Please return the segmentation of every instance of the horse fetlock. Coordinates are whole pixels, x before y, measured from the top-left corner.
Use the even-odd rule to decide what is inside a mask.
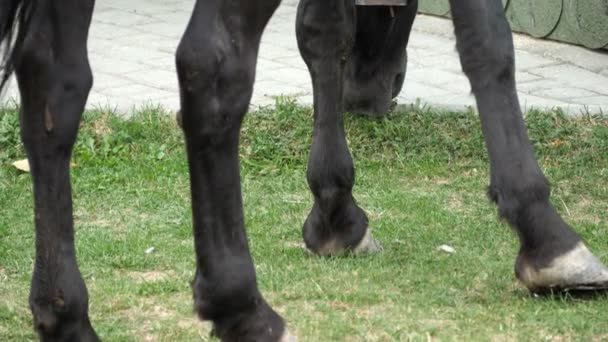
[[[215,272],[210,275],[205,275],[198,269],[194,280],[192,286],[195,308],[199,316],[203,320],[209,320],[214,321],[251,311],[263,301],[262,297],[257,288],[255,273],[251,263],[235,263],[231,266],[225,266],[221,268],[221,272]]]
[[[500,182],[500,184],[491,184],[488,188],[487,194],[489,199],[498,206],[500,216],[512,225],[517,226],[527,216],[527,212],[531,206],[540,203],[549,203],[550,191],[550,187],[547,181],[544,177],[538,177],[538,179],[526,182],[513,180]]]
[[[213,329],[212,333],[223,341],[228,342],[238,341],[241,342],[255,341],[286,342],[295,342],[298,340],[287,331],[285,322],[261,297],[253,310],[248,311],[218,319],[213,321]]]
[[[98,341],[97,336],[89,321],[87,309],[88,303],[88,297],[85,291],[67,292],[62,288],[57,288],[51,296],[46,296],[38,294],[30,294],[30,308],[33,316],[34,326],[42,341],[52,340],[53,341],[66,341],[70,340],[89,341]]]
[[[245,267],[234,262],[232,267],[228,266],[222,267],[222,273],[204,276],[199,269],[192,284],[196,309],[201,319],[212,321],[213,326],[212,334],[218,337],[223,341],[294,341],[284,338],[291,336],[287,333],[283,319],[269,306],[257,289],[254,271],[252,267]]]
[[[608,289],[608,268],[596,257],[592,253],[583,242],[579,242],[571,249],[553,257],[548,263],[533,253],[529,253],[524,250],[520,251],[515,266],[516,277],[532,292],[537,293],[541,293],[577,290],[589,290]]]

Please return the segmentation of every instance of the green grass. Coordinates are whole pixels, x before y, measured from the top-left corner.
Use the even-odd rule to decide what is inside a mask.
[[[309,256],[303,248],[300,230],[312,202],[304,176],[313,123],[311,109],[280,100],[276,107],[249,114],[244,124],[241,150],[243,191],[249,238],[261,288],[267,299],[287,320],[301,341],[486,340],[584,340],[608,338],[608,298],[604,296],[589,301],[565,296],[546,299],[530,297],[517,283],[512,270],[518,242],[507,226],[497,220],[495,208],[484,198],[489,173],[478,118],[471,113],[449,113],[411,107],[379,121],[347,116],[344,123],[357,168],[355,196],[368,213],[375,235],[385,247],[383,253],[371,257],[318,258]],[[194,268],[188,176],[182,136],[173,119],[158,109],[145,109],[125,120],[104,111],[87,112],[74,154],[72,175],[79,264],[89,287],[91,320],[105,341],[187,341],[208,338],[209,325],[197,322],[193,314],[189,284]],[[553,186],[553,203],[603,260],[608,260],[608,120],[590,116],[571,120],[558,111],[528,113],[526,118],[541,164]],[[15,109],[0,112],[0,341],[34,340],[27,299],[33,255],[33,216],[30,174],[19,173],[10,163],[25,156],[18,140],[18,122]],[[436,250],[445,243],[457,250],[451,255]]]

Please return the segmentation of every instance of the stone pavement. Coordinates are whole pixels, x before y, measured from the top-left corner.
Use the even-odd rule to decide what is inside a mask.
[[[95,80],[87,108],[110,106],[123,113],[146,104],[160,104],[171,110],[177,110],[179,106],[178,88],[173,56],[195,0],[103,0],[97,2],[89,43],[90,58]],[[560,106],[573,115],[584,111],[608,113],[608,54],[559,43],[537,40],[521,35],[515,35],[517,77],[520,100],[523,108]],[[461,109],[475,105],[467,79],[462,73],[455,47],[452,25],[449,20],[419,15],[415,22],[408,49],[409,61],[404,89],[398,98],[400,104],[418,103],[453,109]],[[304,104],[312,104],[312,91],[307,68],[299,56],[295,35],[295,17],[297,0],[284,0],[269,24],[262,41],[252,106],[271,104],[277,95],[287,95],[295,97]],[[7,95],[16,96],[14,81]]]

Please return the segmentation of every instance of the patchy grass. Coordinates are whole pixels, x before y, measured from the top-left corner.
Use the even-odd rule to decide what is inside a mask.
[[[309,256],[302,248],[300,228],[312,204],[304,175],[313,122],[311,110],[283,100],[273,107],[249,114],[244,125],[241,150],[243,191],[248,231],[261,289],[270,302],[284,316],[302,341],[485,340],[600,340],[608,338],[608,297],[585,300],[563,297],[544,299],[532,298],[515,281],[512,268],[518,242],[506,226],[497,220],[495,210],[484,197],[489,172],[478,120],[472,113],[450,113],[411,108],[379,121],[347,116],[345,123],[357,170],[356,198],[369,215],[376,237],[384,244],[384,252],[373,257],[317,258]],[[74,155],[72,175],[79,264],[89,287],[91,319],[102,339],[109,341],[184,341],[208,339],[209,325],[199,323],[192,314],[190,284],[194,268],[188,178],[182,137],[172,118],[155,109],[145,109],[126,120],[101,110],[86,113]],[[608,120],[596,117],[569,120],[560,112],[528,112],[527,121],[541,163],[553,185],[553,203],[604,261],[608,258],[607,222],[608,218]],[[30,176],[11,168],[10,163],[25,156],[18,140],[18,122],[15,110],[5,109],[0,115],[0,341],[34,340],[27,299],[33,255],[33,226]],[[452,255],[436,250],[442,243],[456,248]]]

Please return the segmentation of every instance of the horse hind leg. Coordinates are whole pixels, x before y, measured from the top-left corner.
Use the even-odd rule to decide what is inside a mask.
[[[497,204],[500,214],[516,231],[520,240],[520,248],[515,267],[516,276],[532,292],[543,292],[557,290],[584,290],[608,288],[608,270],[587,248],[580,238],[560,216],[549,201],[550,187],[538,164],[528,137],[518,101],[515,85],[512,35],[500,0],[450,0],[459,54],[463,70],[470,81],[480,114],[481,124],[489,154],[491,173],[489,196]]]
[[[75,248],[69,164],[81,117],[92,82],[92,74],[88,63],[86,43],[94,2],[90,0],[39,1],[31,17],[26,31],[19,32],[19,51],[15,51],[15,70],[21,95],[21,135],[31,168],[35,205],[36,253],[29,300],[35,326],[41,340],[66,341],[70,340],[89,341],[98,340],[88,318],[88,292],[77,265]]]
[[[196,309],[201,319],[212,321],[215,334],[224,341],[290,341],[283,319],[269,306],[258,289],[254,265],[250,254],[244,225],[238,156],[239,134],[242,120],[247,110],[252,93],[257,55],[263,29],[280,0],[251,1],[247,0],[226,2],[220,1],[198,0],[191,18],[176,54],[176,60],[181,98],[180,122],[185,136],[190,175],[196,260],[196,274],[192,284]]]

